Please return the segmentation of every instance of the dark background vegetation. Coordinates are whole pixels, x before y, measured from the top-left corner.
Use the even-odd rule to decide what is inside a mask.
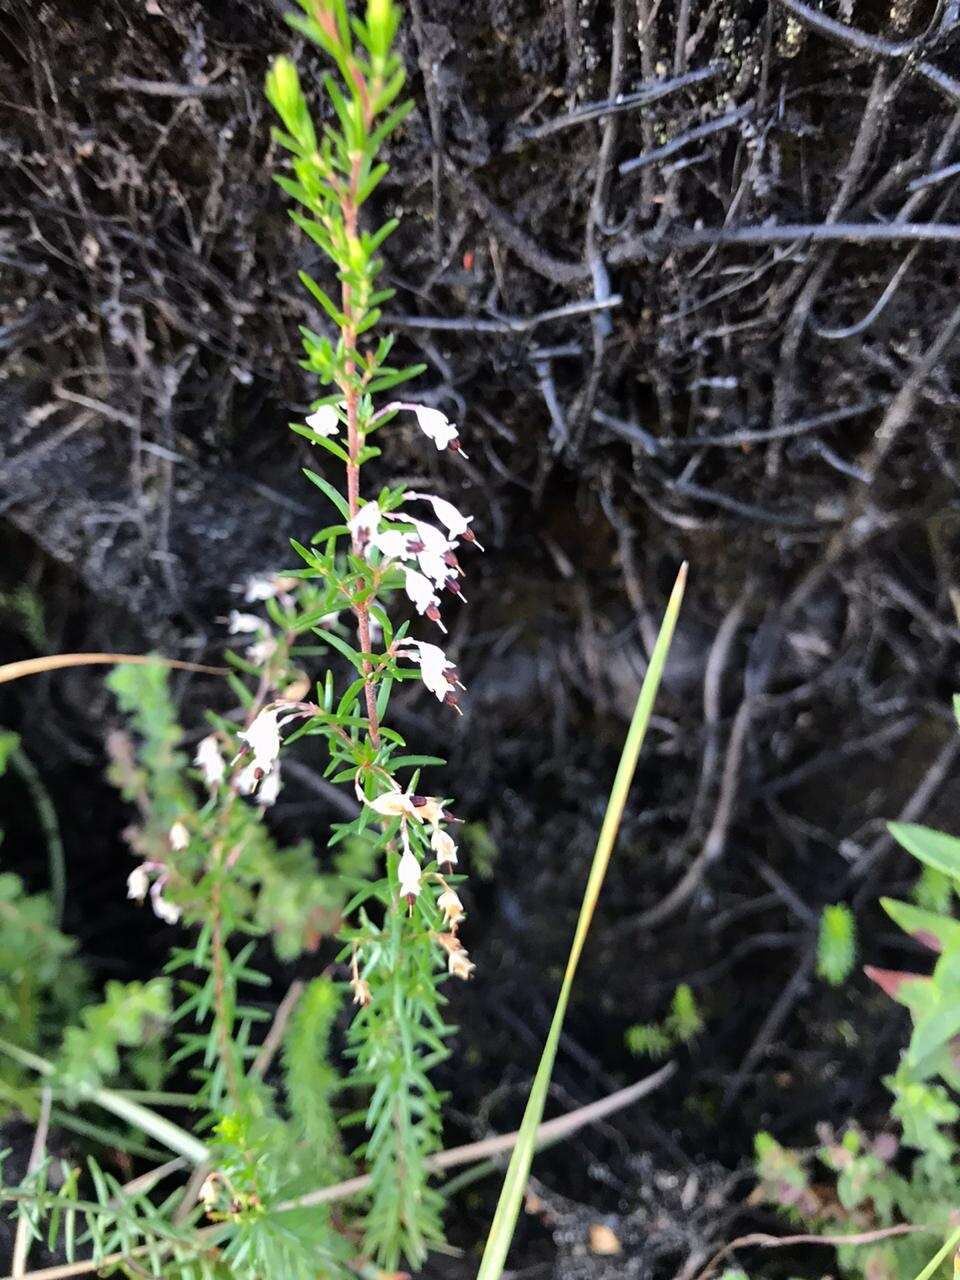
[[[903,1036],[902,1014],[858,978],[834,993],[812,976],[816,919],[823,904],[844,899],[856,909],[863,959],[896,961],[899,945],[874,902],[909,883],[913,869],[886,838],[880,819],[903,814],[956,827],[958,741],[948,710],[957,677],[960,544],[958,417],[960,57],[955,0],[830,0],[822,12],[782,0],[410,0],[402,44],[417,108],[396,141],[378,212],[405,217],[386,254],[402,354],[427,363],[422,395],[460,421],[469,461],[436,459],[399,427],[382,474],[437,488],[474,513],[488,554],[474,558],[451,640],[470,692],[461,722],[411,692],[399,706],[400,728],[451,757],[445,786],[496,846],[492,877],[474,880],[467,931],[478,979],[453,1000],[462,1036],[446,1069],[452,1142],[514,1125],[540,1049],[608,784],[664,598],[681,559],[691,560],[691,587],[641,775],[586,961],[556,1074],[556,1105],[586,1103],[648,1070],[624,1050],[625,1027],[663,1015],[677,981],[691,983],[708,1024],[668,1089],[553,1152],[538,1165],[539,1207],[523,1226],[516,1263],[531,1277],[692,1276],[719,1241],[760,1221],[738,1176],[758,1126],[807,1145],[818,1120],[883,1123],[880,1078]],[[314,393],[294,361],[297,323],[324,326],[296,286],[296,268],[325,269],[285,217],[261,84],[271,54],[292,51],[309,82],[320,62],[283,24],[281,0],[8,0],[0,5],[0,345],[0,481],[4,657],[100,648],[216,660],[233,583],[290,561],[286,543],[325,521],[300,473],[310,447],[284,430]],[[2,713],[45,776],[66,830],[71,896],[67,921],[100,977],[141,975],[163,956],[165,930],[123,899],[125,813],[103,781],[103,738],[117,715],[95,672],[7,685]],[[9,782],[4,791],[5,858],[42,886],[42,847],[25,797]],[[302,772],[271,817],[283,835],[321,834],[334,811]],[[470,1250],[488,1217],[490,1198],[479,1183],[451,1209],[451,1240]],[[195,676],[176,679],[183,719],[194,730],[223,688]],[[625,1254],[605,1259],[586,1248],[589,1223],[612,1225]]]

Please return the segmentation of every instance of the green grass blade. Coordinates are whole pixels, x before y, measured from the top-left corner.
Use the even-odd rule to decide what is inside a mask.
[[[955,1251],[960,1243],[960,1228],[957,1228],[946,1241],[943,1246],[915,1278],[915,1280],[931,1280],[941,1265],[950,1254]]]
[[[596,847],[567,964],[548,1035],[524,1113],[517,1142],[508,1167],[476,1280],[501,1280],[533,1157],[537,1130],[543,1114],[547,1093],[572,985],[611,856],[671,642],[684,591],[687,567],[685,563],[678,574],[634,711]]]
[[[197,1165],[205,1163],[210,1157],[209,1149],[189,1133],[158,1113],[108,1088],[83,1085],[78,1089],[81,1097],[94,1103],[151,1137],[170,1150]],[[46,1078],[54,1076],[55,1066],[45,1058],[0,1039],[0,1051]]]

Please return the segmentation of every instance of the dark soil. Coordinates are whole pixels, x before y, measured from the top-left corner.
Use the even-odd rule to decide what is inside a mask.
[[[523,1224],[515,1257],[525,1277],[675,1276],[719,1241],[758,1222],[741,1171],[757,1127],[808,1144],[817,1120],[883,1122],[881,1085],[904,1033],[900,1014],[858,979],[834,993],[810,974],[817,915],[826,902],[854,905],[865,959],[895,959],[900,944],[874,903],[881,892],[902,891],[913,869],[885,838],[880,819],[902,813],[956,827],[958,742],[949,714],[960,640],[960,363],[958,351],[960,48],[954,3],[830,3],[821,15],[794,0],[649,3],[645,0],[411,0],[403,45],[417,109],[397,140],[380,212],[405,216],[386,254],[402,354],[427,362],[427,394],[460,422],[470,461],[441,468],[398,432],[383,474],[438,486],[476,513],[488,554],[476,558],[453,640],[471,696],[453,727],[410,694],[400,727],[450,757],[449,790],[497,846],[492,876],[474,881],[468,926],[479,979],[455,999],[461,1047],[445,1071],[452,1141],[514,1126],[543,1040],[603,804],[651,640],[677,565],[689,558],[692,581],[653,730],[579,985],[555,1079],[558,1108],[584,1103],[647,1072],[623,1047],[627,1026],[662,1016],[678,981],[692,984],[708,1023],[671,1084],[646,1103],[548,1153],[537,1164],[539,1207]],[[0,477],[4,656],[98,649],[216,658],[233,582],[288,562],[287,542],[323,521],[299,469],[310,448],[284,429],[314,394],[295,364],[296,324],[323,325],[295,287],[297,267],[325,270],[284,215],[261,83],[272,53],[292,50],[308,80],[320,62],[282,23],[282,0],[0,1],[1,324]],[[81,671],[6,686],[0,720],[20,731],[62,814],[72,892],[67,922],[101,976],[142,974],[158,962],[166,939],[122,899],[124,811],[103,781],[103,739],[116,714],[97,674]],[[495,1186],[468,1189],[450,1210],[450,1238],[467,1256],[431,1264],[431,1275],[471,1276]],[[7,859],[43,885],[42,847],[23,798],[9,782],[2,793]],[[331,812],[294,783],[274,813],[281,833],[321,835]],[[177,677],[185,723],[225,696],[214,681]],[[44,603],[44,631],[25,627],[8,594],[23,584]],[[588,1226],[613,1226],[626,1252],[610,1259],[588,1251]],[[628,95],[664,77],[682,84],[639,110]],[[736,244],[719,243],[722,229],[758,228]],[[619,111],[577,115],[623,93]],[[895,222],[936,228],[898,239]]]

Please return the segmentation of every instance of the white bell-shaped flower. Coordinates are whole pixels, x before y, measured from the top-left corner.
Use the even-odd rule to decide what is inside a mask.
[[[268,807],[274,804],[278,796],[281,786],[281,773],[280,762],[277,761],[271,771],[263,778],[257,791],[256,799],[258,804],[263,807]]]
[[[415,414],[419,426],[422,431],[436,446],[438,450],[442,451],[458,440],[458,434],[456,426],[450,422],[446,415],[436,408],[420,405],[411,404],[406,407]]]
[[[436,495],[408,491],[405,495],[405,500],[416,500],[429,502],[432,506],[436,517],[447,530],[451,538],[462,538],[475,544],[479,549],[483,550],[469,526],[475,517],[463,515],[454,504]]]
[[[322,405],[305,419],[306,425],[319,436],[330,437],[337,435],[340,429],[340,419],[336,409],[332,404]]]
[[[253,634],[266,629],[266,623],[261,617],[248,613],[244,613],[234,609],[230,613],[228,619],[228,630],[230,634]]]
[[[169,831],[168,836],[170,844],[173,850],[178,851],[182,851],[188,847],[190,840],[189,830],[183,822],[178,820],[173,823]]]
[[[378,533],[381,516],[380,506],[375,499],[363,505],[358,511],[348,522],[348,527],[353,538],[360,550],[364,551]]]
[[[253,767],[265,774],[269,773],[279,755],[281,742],[278,721],[278,710],[271,708],[265,708],[257,716],[248,728],[239,734],[239,738],[246,744],[253,754]]]
[[[417,816],[411,797],[408,793],[397,790],[386,792],[372,799],[365,799],[366,805],[380,815],[386,817],[402,817]]]
[[[154,914],[164,922],[171,925],[177,923],[181,916],[181,910],[177,905],[164,898],[162,892],[164,880],[162,879],[154,882],[150,892],[151,902]]]
[[[456,696],[456,687],[459,682],[450,678],[449,673],[455,673],[456,668],[439,646],[416,640],[404,641],[406,647],[398,650],[398,656],[406,657],[416,662],[420,668],[421,678],[425,686],[441,702],[446,701],[450,695]]]
[[[407,535],[395,530],[385,530],[374,534],[369,543],[367,551],[375,547],[385,558],[402,560],[410,556],[408,545],[409,539]]]
[[[435,827],[431,836],[431,848],[436,856],[437,864],[452,866],[457,865],[458,861],[457,846],[453,839],[447,832]]]
[[[407,595],[419,613],[430,618],[443,628],[439,615],[439,601],[431,581],[421,573],[402,564],[405,582],[404,588]]]
[[[127,898],[143,903],[150,886],[150,880],[146,867],[141,864],[133,869],[127,877]]]
[[[421,869],[419,863],[409,847],[405,848],[398,867],[399,884],[401,896],[408,897],[415,897],[419,894],[421,885]]]
[[[203,738],[199,744],[194,759],[194,764],[201,770],[206,786],[212,790],[219,786],[225,775],[226,763],[220,751],[218,738],[214,733]]]

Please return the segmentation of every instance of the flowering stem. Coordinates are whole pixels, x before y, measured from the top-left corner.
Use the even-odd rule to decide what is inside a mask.
[[[348,322],[342,333],[346,355],[344,380],[341,384],[346,405],[348,451],[347,476],[349,516],[353,520],[360,508],[359,484],[362,438],[358,417],[358,393],[354,383],[355,363],[353,358],[357,337],[357,318],[354,310],[351,284],[344,280],[341,291],[343,312]],[[354,607],[360,650],[363,655],[362,668],[365,681],[365,697],[370,738],[373,745],[378,748],[380,740],[379,724],[372,666],[367,655],[371,653],[369,610],[364,600]],[[348,245],[356,241],[358,225],[358,209],[357,196],[360,179],[362,157],[356,154],[352,164],[348,192],[343,196],[341,204]],[[362,554],[356,532],[353,537],[354,554]]]

